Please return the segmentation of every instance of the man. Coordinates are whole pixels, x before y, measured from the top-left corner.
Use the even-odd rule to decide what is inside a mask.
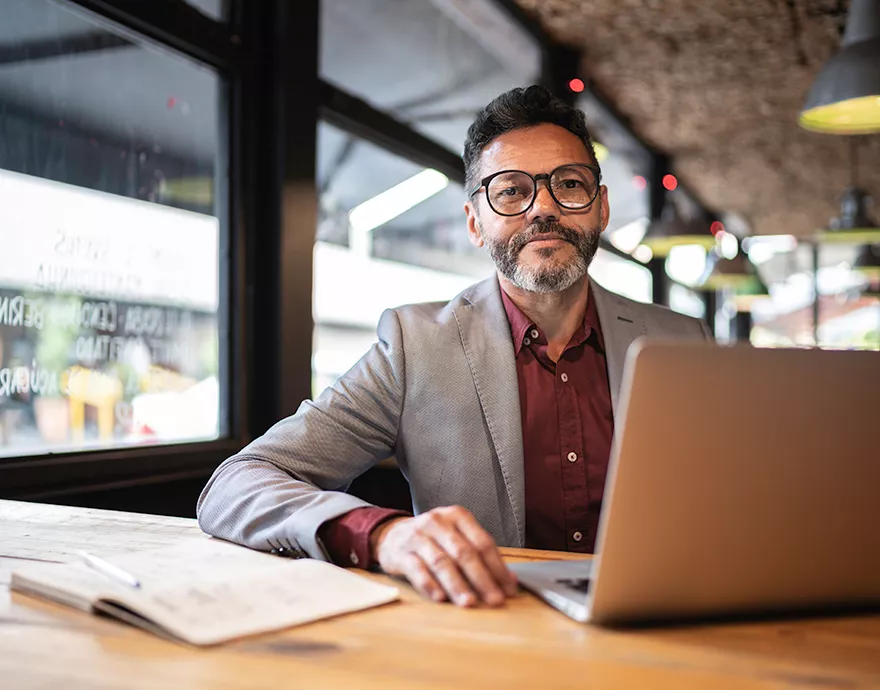
[[[583,113],[562,103],[544,89],[536,86],[503,93],[479,113],[468,132],[464,155],[468,197],[464,207],[471,243],[487,248],[498,274],[464,291],[450,302],[406,306],[384,312],[378,327],[378,343],[332,387],[219,466],[199,499],[198,518],[205,532],[258,549],[290,552],[405,576],[424,596],[465,606],[499,605],[516,592],[515,578],[502,563],[497,544],[589,552],[594,546],[625,352],[638,335],[707,338],[703,323],[656,306],[639,304],[605,291],[588,278],[587,271],[609,217],[608,201]],[[361,473],[393,453],[410,484],[416,516],[374,507],[342,491]]]

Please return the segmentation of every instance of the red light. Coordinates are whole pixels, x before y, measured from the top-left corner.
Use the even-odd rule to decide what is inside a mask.
[[[678,180],[674,175],[670,174],[666,174],[662,179],[662,183],[665,189],[669,191],[672,191],[676,189],[678,185]]]
[[[642,191],[647,188],[647,182],[646,178],[640,175],[637,175],[632,178],[632,184],[637,190]]]
[[[568,85],[571,91],[577,93],[582,93],[585,89],[585,85],[583,81],[578,78],[574,78],[569,81]]]
[[[723,223],[719,221],[713,221],[710,226],[710,231],[713,236],[725,231],[725,227]]]
[[[167,99],[167,103],[166,104],[168,109],[173,109],[176,104],[176,98],[172,96]]]

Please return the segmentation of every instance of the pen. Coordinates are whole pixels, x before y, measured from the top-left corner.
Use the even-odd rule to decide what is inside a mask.
[[[140,588],[141,584],[133,575],[118,567],[104,560],[90,554],[84,551],[78,551],[78,554],[87,566],[103,574],[109,578],[118,582],[134,588]]]

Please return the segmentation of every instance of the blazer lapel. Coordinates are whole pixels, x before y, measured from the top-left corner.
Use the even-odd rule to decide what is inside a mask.
[[[631,343],[637,338],[647,333],[644,319],[630,307],[627,301],[606,290],[591,279],[590,284],[590,299],[595,299],[598,315],[606,350],[606,357],[613,411],[616,416],[626,354]]]
[[[497,280],[493,277],[474,286],[473,292],[463,295],[468,303],[454,310],[465,354],[470,368],[486,422],[498,459],[512,509],[519,542],[524,545],[525,504],[522,431],[517,373],[510,328],[504,309]]]

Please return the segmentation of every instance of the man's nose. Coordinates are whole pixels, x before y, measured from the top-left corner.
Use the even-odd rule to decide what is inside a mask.
[[[558,220],[561,214],[559,206],[551,194],[549,187],[549,181],[540,179],[537,183],[534,202],[527,215],[530,222],[539,219],[551,219]]]

